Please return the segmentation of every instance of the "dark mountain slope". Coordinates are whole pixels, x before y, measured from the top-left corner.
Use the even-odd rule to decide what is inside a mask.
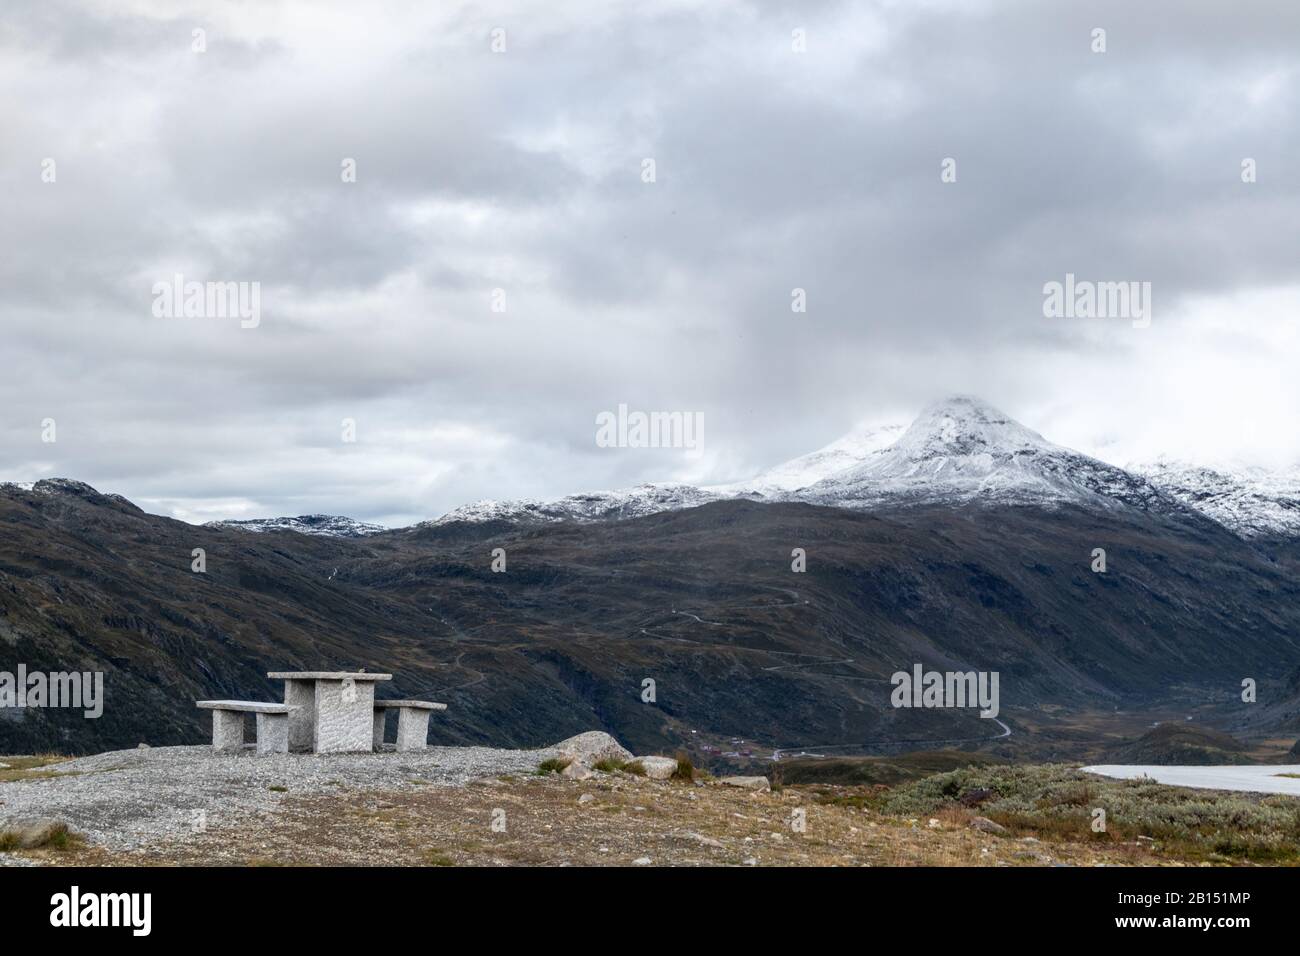
[[[1159,725],[1137,739],[1111,749],[1105,756],[1106,763],[1157,765],[1221,765],[1256,762],[1243,743],[1226,734],[1209,728],[1177,723],[1167,723]]]
[[[353,539],[197,527],[147,514],[86,486],[0,490],[0,670],[104,670],[108,704],[99,721],[56,710],[0,711],[0,750],[9,752],[203,741],[208,723],[192,700],[212,696],[278,699],[281,689],[264,678],[268,669],[362,666],[398,674],[383,694],[445,699],[452,707],[435,725],[435,740],[536,745],[600,726],[644,750],[733,735],[777,747],[862,745],[864,751],[978,741],[1001,731],[973,713],[889,708],[889,674],[912,666],[1000,671],[1003,719],[1015,729],[1017,709],[1053,704],[1073,709],[1153,706],[1171,695],[1230,701],[1243,675],[1259,680],[1262,698],[1300,659],[1300,599],[1293,551],[1260,552],[1211,523],[1123,512],[968,505],[870,513],[804,505],[728,501],[621,522],[384,533]],[[1101,576],[1088,570],[1093,547],[1107,548],[1109,571]],[[207,574],[190,572],[191,549],[207,550]],[[807,573],[789,570],[794,546],[807,549]],[[507,549],[508,572],[489,571],[494,547]],[[645,678],[656,681],[656,704],[640,700]],[[1015,749],[1029,743],[1023,733],[998,746]]]

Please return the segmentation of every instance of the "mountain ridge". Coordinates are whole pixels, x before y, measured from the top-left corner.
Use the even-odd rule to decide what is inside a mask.
[[[108,705],[97,721],[64,709],[0,710],[0,745],[13,752],[78,751],[202,741],[208,731],[196,698],[278,699],[267,671],[363,668],[395,673],[391,694],[446,701],[451,707],[436,729],[436,741],[533,745],[596,726],[656,751],[740,737],[774,748],[872,751],[954,739],[1007,752],[1060,754],[1076,732],[1054,715],[1157,707],[1162,698],[1266,733],[1293,719],[1300,704],[1286,674],[1300,647],[1300,594],[1294,581],[1300,548],[1289,544],[1268,555],[1197,515],[1166,520],[1135,509],[1029,508],[977,502],[872,510],[734,499],[619,521],[476,526],[476,535],[393,532],[349,538],[197,526],[146,513],[99,494],[0,494],[0,669],[104,671]],[[1002,720],[1016,731],[1009,739],[974,713],[891,708],[888,675],[917,663],[941,670],[1001,672]],[[1259,680],[1260,705],[1240,707],[1241,675]],[[1097,545],[1109,551],[1107,573],[1089,569]],[[792,573],[791,548],[807,551],[806,572]],[[510,556],[505,574],[491,568],[496,547]],[[657,682],[657,703],[640,696],[646,676]],[[206,571],[190,566],[195,547],[206,551]]]
[[[926,406],[910,426],[892,425],[854,431],[821,449],[770,468],[748,480],[717,485],[645,484],[629,489],[572,495],[550,501],[530,500],[480,501],[412,527],[436,527],[455,523],[587,521],[633,517],[728,499],[799,502],[835,507],[871,508],[980,500],[1054,507],[1070,502],[1089,507],[1127,507],[1173,515],[1192,511],[1221,525],[1240,537],[1300,536],[1300,469],[1292,476],[1224,474],[1201,468],[1199,474],[1219,475],[1220,483],[1187,481],[1187,473],[1142,466],[1121,467],[1053,443],[976,396],[956,395]]]
[[[1260,469],[1211,467],[1162,457],[1121,467],[1054,443],[976,396],[954,395],[926,406],[910,424],[857,428],[820,449],[773,466],[746,480],[710,485],[653,482],[622,489],[573,493],[557,499],[485,499],[460,505],[438,517],[394,529],[337,514],[210,521],[205,525],[255,533],[282,531],[348,539],[389,532],[413,532],[459,525],[520,524],[622,520],[734,499],[764,502],[796,502],[861,509],[981,500],[1003,504],[1054,507],[1069,503],[1098,508],[1128,507],[1173,515],[1190,509],[1243,538],[1300,537],[1300,468],[1275,473]],[[75,479],[46,479],[39,482],[0,485],[40,493],[100,494]]]

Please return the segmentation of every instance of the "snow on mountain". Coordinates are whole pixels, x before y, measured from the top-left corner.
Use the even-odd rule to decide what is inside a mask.
[[[1109,507],[1124,505],[1146,509],[1179,510],[1179,506],[1142,477],[1050,442],[978,398],[958,396],[927,406],[895,443],[869,454],[862,463],[801,490],[796,497],[813,503],[852,507],[977,499],[1005,503],[1071,503]]]
[[[1143,475],[1164,492],[1245,537],[1300,535],[1300,467],[1280,472],[1272,472],[1257,468],[1236,466],[1207,467],[1173,459],[1159,458],[1152,462],[1130,465],[1130,470]]]
[[[462,506],[434,520],[422,523],[416,527],[431,527],[458,522],[508,521],[526,523],[545,523],[570,520],[583,521],[630,518],[665,511],[693,507],[730,496],[687,485],[663,484],[644,484],[631,489],[575,494],[549,502],[527,499],[501,501],[485,500]]]
[[[389,530],[383,526],[366,523],[348,517],[317,514],[303,516],[240,520],[227,520],[207,522],[204,526],[229,528],[258,533],[283,530],[305,534],[332,537],[357,538]]]
[[[743,495],[758,495],[766,497],[779,497],[785,492],[795,491],[847,470],[866,461],[871,455],[895,442],[906,430],[905,426],[896,424],[882,427],[856,429],[834,442],[818,450],[778,465],[749,480],[722,485],[706,486],[704,490],[728,497]]]
[[[727,484],[699,487],[680,484],[645,484],[627,489],[576,494],[547,502],[534,499],[479,501],[459,507],[438,518],[419,525],[425,527],[461,522],[506,521],[524,523],[544,523],[562,521],[589,521],[628,518],[696,506],[719,500],[741,497],[775,500],[788,500],[791,492],[859,463],[876,450],[885,447],[903,432],[903,425],[893,425],[880,428],[858,429],[819,450],[781,464],[749,480]]]

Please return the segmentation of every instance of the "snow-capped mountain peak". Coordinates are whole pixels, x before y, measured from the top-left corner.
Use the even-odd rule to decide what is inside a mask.
[[[978,500],[1008,504],[1073,504],[1108,507],[1178,507],[1141,477],[1049,441],[980,399],[957,395],[926,407],[895,443],[870,455],[863,463],[800,491],[798,499],[824,505],[859,507]]]
[[[981,455],[1009,455],[1043,451],[1057,448],[1041,436],[980,399],[960,394],[927,406],[891,447],[900,454],[917,461],[941,459],[968,458]]]

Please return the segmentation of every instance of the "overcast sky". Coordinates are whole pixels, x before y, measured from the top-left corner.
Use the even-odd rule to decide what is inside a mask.
[[[71,476],[186,521],[325,512],[402,525],[480,498],[547,497],[658,480],[717,482],[739,479],[830,442],[859,422],[907,421],[925,403],[953,392],[976,393],[1049,438],[1120,464],[1158,455],[1279,465],[1300,457],[1300,102],[1300,5],[1282,2],[795,2],[279,3],[10,2],[0,18],[0,481]],[[618,407],[703,413],[704,453],[596,447],[595,416]],[[1151,282],[1152,320],[1045,318],[1043,285],[1065,278]],[[261,283],[261,320],[155,317],[154,282],[185,279]],[[807,312],[791,311],[793,288],[806,289]],[[956,183],[940,180],[946,157],[956,160]],[[342,419],[356,420],[356,442],[342,441]],[[1245,158],[1256,161],[1257,182],[1241,181]],[[42,420],[54,419],[57,441],[42,441]],[[1093,28],[1105,28],[1106,52],[1094,52]]]

